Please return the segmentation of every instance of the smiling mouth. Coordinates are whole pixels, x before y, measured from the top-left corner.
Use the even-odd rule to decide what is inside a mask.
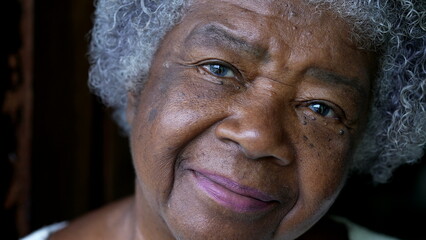
[[[241,185],[227,178],[212,174],[193,171],[197,184],[208,196],[219,204],[235,211],[240,212],[255,212],[269,209],[279,201],[272,197],[258,190]]]

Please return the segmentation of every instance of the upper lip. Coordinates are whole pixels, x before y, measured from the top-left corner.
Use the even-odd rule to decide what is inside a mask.
[[[255,199],[265,202],[278,201],[276,198],[257,189],[250,187],[242,185],[228,178],[218,175],[202,171],[194,171],[197,173],[202,175],[207,178],[213,182],[222,186],[237,194]]]

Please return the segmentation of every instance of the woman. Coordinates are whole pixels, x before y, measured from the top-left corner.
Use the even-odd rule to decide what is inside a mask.
[[[355,172],[370,172],[375,182],[385,182],[397,166],[420,159],[426,140],[426,99],[425,44],[426,16],[424,3],[405,1],[392,1],[218,0],[168,1],[98,0],[90,49],[91,64],[90,86],[108,105],[116,109],[116,120],[128,134],[136,175],[135,196],[108,206],[52,231],[50,239],[357,239],[355,234],[366,233],[361,239],[391,239],[378,234],[362,230],[345,219],[324,217],[341,190],[348,176]]]

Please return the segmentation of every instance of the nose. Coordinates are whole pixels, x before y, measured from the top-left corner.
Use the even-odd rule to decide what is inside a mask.
[[[227,142],[232,142],[240,146],[245,156],[251,159],[274,158],[281,165],[288,165],[294,156],[294,151],[291,145],[289,136],[286,129],[284,113],[277,104],[265,102],[258,102],[255,104],[246,104],[235,107],[230,116],[222,120],[217,126],[215,130],[216,136],[221,140]]]

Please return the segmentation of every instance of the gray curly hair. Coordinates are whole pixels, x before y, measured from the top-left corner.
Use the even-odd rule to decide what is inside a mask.
[[[375,83],[370,118],[364,135],[355,152],[351,170],[371,174],[375,182],[386,182],[392,174],[393,170],[402,164],[415,162],[422,156],[426,140],[426,69],[425,65],[426,53],[426,1],[420,0],[306,0],[322,9],[329,9],[337,14],[353,26],[353,36],[360,46],[376,52],[380,55],[380,65]],[[92,91],[100,97],[106,105],[115,109],[114,117],[125,133],[130,130],[125,117],[128,91],[138,91],[142,88],[150,67],[153,56],[161,40],[170,29],[181,20],[191,0],[97,0],[94,23],[91,35],[89,54],[91,66],[89,73],[89,85]]]

